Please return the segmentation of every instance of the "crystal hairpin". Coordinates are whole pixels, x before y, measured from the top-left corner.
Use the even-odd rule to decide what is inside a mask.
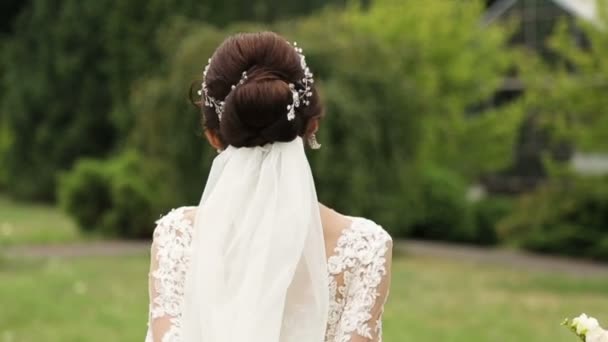
[[[247,73],[245,70],[242,74],[241,78],[237,84],[231,86],[231,90],[237,89],[236,88],[237,86],[242,85],[246,82],[248,78]]]
[[[203,81],[201,84],[201,89],[197,92],[199,96],[202,96],[204,101],[204,105],[208,107],[213,107],[215,111],[218,116],[218,120],[221,121],[224,111],[224,107],[225,101],[220,101],[216,99],[208,94],[208,90],[206,82],[207,75],[212,59],[208,58],[208,63],[204,70],[203,77]],[[226,97],[237,87],[244,84],[248,78],[247,73],[248,72],[244,71],[241,76],[240,81],[236,84],[231,86],[231,90]]]
[[[312,88],[314,81],[313,75],[306,63],[302,48],[297,46],[297,42],[293,42],[293,46],[300,59],[300,64],[304,73],[304,77],[300,81],[301,85],[301,89],[297,89],[295,84],[291,83],[289,85],[290,90],[292,93],[292,103],[287,106],[287,120],[290,121],[294,120],[296,116],[295,109],[303,105],[307,106],[310,105],[310,99],[313,95]],[[212,59],[210,58],[207,65],[204,70],[203,77],[203,81],[201,84],[201,89],[197,92],[199,96],[203,97],[204,105],[208,107],[213,108],[218,116],[218,120],[221,121],[224,110],[225,101],[216,99],[209,95],[206,81],[208,72]],[[248,80],[247,72],[244,70],[238,83],[231,86],[230,92],[225,96],[228,97],[233,90],[242,85]]]
[[[287,114],[287,120],[291,121],[295,119],[295,109],[300,107],[302,105],[308,106],[310,103],[310,98],[313,95],[312,90],[312,86],[314,82],[313,74],[312,73],[307,65],[303,51],[300,47],[297,46],[297,42],[294,42],[293,45],[295,50],[298,54],[300,59],[300,63],[301,67],[304,72],[304,76],[301,80],[302,89],[297,90],[295,84],[291,83],[290,82],[289,87],[292,93],[292,104],[287,106],[288,113]]]

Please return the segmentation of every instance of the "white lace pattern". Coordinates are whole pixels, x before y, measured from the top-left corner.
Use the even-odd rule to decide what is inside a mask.
[[[344,230],[338,239],[333,253],[328,259],[328,269],[330,297],[330,304],[325,342],[382,342],[382,327],[381,320],[384,304],[388,295],[390,266],[391,238],[382,228],[371,221],[361,218],[353,218],[352,224]],[[180,335],[182,303],[185,277],[189,266],[193,224],[187,213],[196,209],[192,207],[183,207],[172,211],[156,222],[157,226],[154,233],[149,280],[150,303],[148,331],[145,342],[184,342]]]

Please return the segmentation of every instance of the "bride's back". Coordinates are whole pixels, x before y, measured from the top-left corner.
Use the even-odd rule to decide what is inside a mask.
[[[199,206],[175,209],[157,221],[152,247],[149,285],[150,299],[149,328],[146,341],[193,342],[233,342],[246,340],[254,342],[352,342],[381,340],[381,317],[390,282],[391,238],[382,228],[370,220],[342,215],[318,203],[313,177],[304,149],[304,140],[313,150],[321,147],[314,137],[324,112],[310,70],[300,47],[273,33],[265,32],[232,36],[219,46],[204,71],[199,100],[194,101],[201,109],[205,135],[212,146],[220,152],[213,164]]]
[[[390,274],[392,243],[390,236],[379,226],[367,219],[344,216],[322,205],[320,209],[325,239],[329,282],[329,300],[328,323],[324,342],[382,342],[382,327],[381,322],[384,304],[387,298],[390,284]],[[149,327],[146,342],[166,341],[177,342],[184,342],[180,332],[184,294],[185,278],[190,266],[191,245],[196,214],[196,207],[182,207],[172,211],[157,221],[152,248],[149,288],[150,302]]]
[[[322,204],[319,204],[320,214],[323,230],[326,254],[329,258],[333,254],[335,249],[338,244],[338,240],[343,236],[344,232],[352,226],[355,218],[350,217],[342,214]],[[179,209],[177,209],[182,211],[183,218],[190,223],[188,226],[192,225],[196,217],[196,207],[183,207]],[[389,240],[390,236],[385,232],[384,232]],[[159,222],[163,222],[162,218]],[[378,225],[377,229],[381,229]]]

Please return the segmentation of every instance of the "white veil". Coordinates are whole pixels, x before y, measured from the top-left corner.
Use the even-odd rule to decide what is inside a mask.
[[[181,333],[185,342],[323,342],[327,322],[328,302],[328,281],[325,248],[317,198],[312,175],[305,153],[302,139],[298,137],[291,142],[270,144],[263,147],[243,148],[229,147],[215,159],[195,218],[190,268],[187,272]]]

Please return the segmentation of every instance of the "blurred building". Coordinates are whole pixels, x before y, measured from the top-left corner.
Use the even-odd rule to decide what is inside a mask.
[[[577,21],[581,20],[599,24],[598,11],[595,0],[488,0],[486,11],[481,19],[482,27],[507,21],[514,21],[517,29],[510,43],[532,49],[548,60],[558,58],[547,48],[545,43],[560,20],[570,21],[572,39],[584,50],[587,44],[583,31],[577,27]],[[543,165],[542,155],[548,151],[554,160],[572,163],[574,170],[582,174],[608,174],[608,156],[600,154],[587,155],[575,152],[573,146],[566,144],[559,146],[549,146],[548,139],[536,123],[535,117],[530,116],[521,127],[515,149],[515,157],[512,166],[499,173],[485,176],[482,181],[488,191],[502,193],[519,193],[533,188],[546,177],[546,171]],[[525,90],[523,83],[514,75],[505,79],[502,87],[492,100],[490,106],[499,106],[518,98]]]
[[[569,20],[573,23],[579,19],[591,22],[599,22],[596,4],[595,0],[490,0],[488,3],[488,8],[482,19],[483,25],[489,25],[497,21],[513,18],[517,20],[519,27],[513,41],[514,43],[523,45],[540,52],[545,52],[544,42],[551,34],[556,23],[560,20]],[[576,25],[573,25],[573,38],[577,39],[581,44],[584,44],[584,37],[580,31],[576,30]]]

